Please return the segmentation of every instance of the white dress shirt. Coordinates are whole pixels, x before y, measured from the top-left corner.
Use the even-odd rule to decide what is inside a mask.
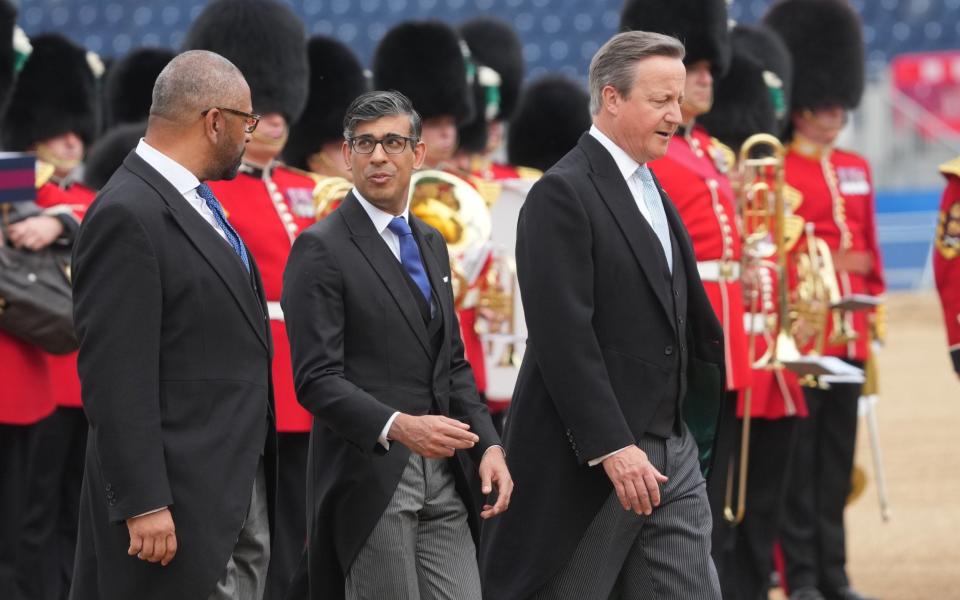
[[[167,180],[218,234],[226,240],[226,235],[219,227],[211,210],[197,192],[197,188],[201,183],[195,175],[177,162],[151,146],[142,137],[135,150],[136,154],[157,171]]]

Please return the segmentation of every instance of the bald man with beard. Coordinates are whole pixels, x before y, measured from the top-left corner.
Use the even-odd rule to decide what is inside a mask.
[[[83,222],[74,251],[75,322],[80,343],[79,368],[85,409],[90,425],[81,502],[80,526],[72,600],[197,598],[259,600],[262,596],[270,550],[270,527],[276,440],[271,381],[271,340],[260,276],[254,261],[205,181],[234,178],[259,117],[252,112],[250,90],[242,74],[229,60],[208,51],[189,51],[171,60],[155,83],[146,136],[102,189]]]

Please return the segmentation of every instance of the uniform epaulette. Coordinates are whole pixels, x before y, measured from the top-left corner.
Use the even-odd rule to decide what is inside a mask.
[[[718,171],[722,173],[728,173],[733,169],[737,161],[737,154],[733,149],[714,137],[710,137],[711,143],[717,153],[711,152]],[[718,155],[722,160],[723,165],[717,163]]]
[[[952,175],[960,177],[960,156],[944,163],[939,166],[939,170],[942,174],[947,175]]]
[[[516,166],[515,168],[520,179],[531,180],[537,180],[542,177],[544,172],[538,169],[530,167],[520,166]]]
[[[299,175],[309,178],[313,180],[319,184],[323,176],[317,174],[312,172],[297,168],[281,162],[277,162],[276,165],[282,167],[286,170]]]

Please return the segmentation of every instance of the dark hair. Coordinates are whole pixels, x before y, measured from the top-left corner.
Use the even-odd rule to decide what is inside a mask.
[[[374,121],[383,117],[403,115],[408,117],[410,121],[411,136],[417,140],[421,137],[422,120],[419,114],[414,108],[410,100],[403,94],[394,90],[387,91],[372,91],[359,95],[347,108],[343,123],[345,140],[353,138],[359,123]]]

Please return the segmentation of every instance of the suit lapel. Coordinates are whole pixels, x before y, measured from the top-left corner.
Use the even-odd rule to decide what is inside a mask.
[[[436,234],[428,229],[418,218],[411,216],[411,224],[418,238],[423,241],[421,252],[436,302],[437,308],[440,313],[434,318],[442,318],[444,339],[442,344],[446,344],[450,337],[448,328],[452,322],[452,315],[447,314],[447,308],[444,301],[446,297],[446,286],[450,286],[449,277],[445,282],[442,277],[443,269],[441,263],[444,254],[441,248],[436,247],[440,244],[446,244]],[[443,353],[438,351],[437,356],[439,365],[439,358]]]
[[[613,215],[633,254],[649,281],[667,316],[671,315],[669,291],[663,284],[663,270],[666,265],[661,262],[662,247],[653,229],[641,213],[626,182],[613,159],[602,145],[588,133],[580,137],[579,145],[589,159],[592,169],[589,174],[600,196]]]
[[[398,267],[398,261],[374,227],[372,222],[352,192],[343,201],[339,210],[352,234],[351,238],[382,281],[393,298],[408,324],[413,330],[422,348],[429,358],[431,354],[426,328],[415,300]]]
[[[199,252],[222,280],[238,304],[247,320],[265,347],[270,348],[266,330],[264,312],[259,300],[250,283],[251,274],[246,271],[235,252],[220,236],[186,201],[183,197],[167,180],[135,153],[131,153],[124,161],[124,165],[150,185],[159,193],[167,205],[173,218]],[[251,256],[251,265],[253,276],[257,277],[253,261]]]

